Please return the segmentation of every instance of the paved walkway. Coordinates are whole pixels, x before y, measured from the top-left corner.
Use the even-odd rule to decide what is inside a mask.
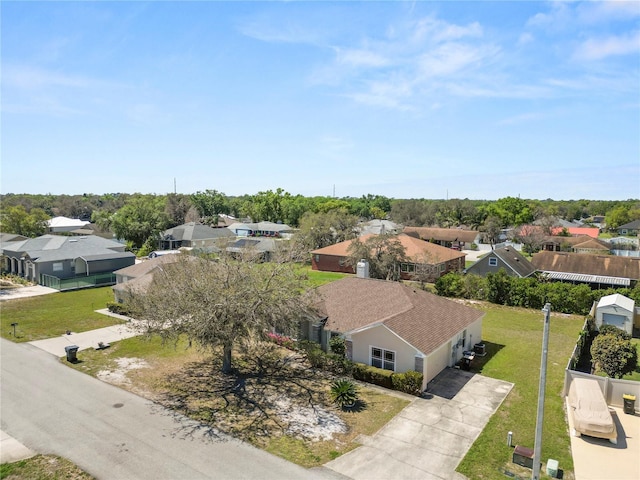
[[[99,342],[106,344],[135,336],[141,334],[136,329],[137,325],[135,321],[131,321],[128,317],[111,313],[106,309],[102,309],[97,312],[117,318],[129,323],[115,325],[94,330],[78,333],[73,332],[53,338],[28,342],[33,346],[59,357],[66,356],[65,346],[75,345],[79,347],[79,351],[98,347]]]
[[[0,301],[4,301],[35,296],[38,296],[47,294],[58,293],[59,291],[55,289],[38,285],[30,286],[19,287],[8,289],[4,289],[0,290]]]
[[[458,464],[512,388],[514,384],[454,369],[445,369],[428,387],[429,398],[417,398],[378,432],[372,436],[360,436],[362,446],[324,465],[348,477],[358,480],[393,479],[391,478],[430,480],[457,480],[466,478],[454,471]]]

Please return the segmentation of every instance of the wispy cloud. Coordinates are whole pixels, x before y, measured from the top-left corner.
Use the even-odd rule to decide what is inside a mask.
[[[47,87],[62,87],[83,88],[89,86],[93,81],[85,76],[68,74],[26,65],[3,65],[3,82],[5,86],[23,89],[37,89]]]
[[[574,53],[574,58],[580,60],[601,60],[613,56],[618,56],[632,54],[640,52],[640,30],[623,35],[617,35],[600,38],[591,38],[581,43]]]

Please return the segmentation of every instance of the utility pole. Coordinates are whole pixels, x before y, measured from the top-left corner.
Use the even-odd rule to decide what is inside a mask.
[[[540,472],[542,441],[542,436],[544,413],[544,407],[546,380],[547,361],[551,307],[550,303],[546,303],[542,310],[544,313],[544,323],[541,360],[537,413],[533,466],[532,476],[532,480],[540,480]]]

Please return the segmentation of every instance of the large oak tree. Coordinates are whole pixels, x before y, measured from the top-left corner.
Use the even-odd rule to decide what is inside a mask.
[[[235,258],[222,254],[215,261],[181,254],[174,262],[164,265],[154,273],[153,280],[147,288],[130,288],[128,304],[133,317],[139,319],[146,333],[159,335],[166,340],[174,340],[183,335],[198,346],[213,353],[222,347],[224,374],[232,371],[232,349],[243,341],[254,339],[272,329],[288,334],[297,332],[299,321],[307,315],[314,315],[314,298],[304,290],[304,279],[290,262],[258,263],[251,258]]]

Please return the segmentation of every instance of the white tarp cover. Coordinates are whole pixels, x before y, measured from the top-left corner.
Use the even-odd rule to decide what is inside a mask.
[[[599,385],[596,380],[585,378],[574,378],[570,386],[568,398],[569,412],[573,418],[573,424],[574,428],[578,433],[590,436],[615,440],[617,437],[616,427]]]

